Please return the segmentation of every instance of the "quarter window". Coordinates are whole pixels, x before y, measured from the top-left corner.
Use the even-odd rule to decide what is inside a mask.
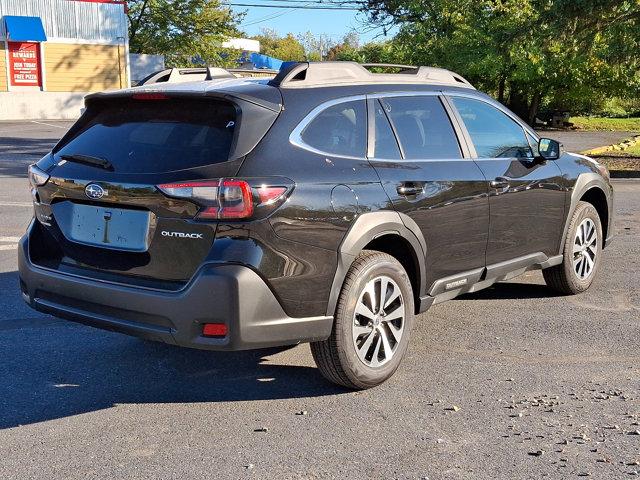
[[[302,131],[301,138],[309,146],[326,153],[338,155],[362,158],[366,156],[367,121],[366,110],[364,100],[340,103],[329,107],[316,116]]]
[[[449,118],[439,98],[435,96],[415,96],[413,97],[390,97],[381,101],[396,130],[406,159],[458,159],[462,157],[457,138]]]
[[[464,122],[474,145],[479,158],[533,158],[533,153],[522,127],[507,115],[496,108],[485,102],[473,99],[461,97],[453,97],[453,102]]]

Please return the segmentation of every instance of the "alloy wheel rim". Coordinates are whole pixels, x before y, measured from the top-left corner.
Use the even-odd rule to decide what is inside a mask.
[[[586,218],[579,225],[574,239],[573,250],[573,265],[574,271],[578,278],[583,280],[589,277],[594,271],[598,245],[598,238],[596,226],[592,219]]]
[[[363,364],[370,367],[377,368],[389,362],[397,350],[403,335],[405,323],[405,305],[402,293],[397,283],[389,277],[382,275],[368,281],[360,295],[354,312],[352,328],[353,343],[358,357]]]

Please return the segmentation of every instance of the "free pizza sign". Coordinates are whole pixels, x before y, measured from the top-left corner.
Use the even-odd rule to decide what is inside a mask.
[[[10,81],[12,86],[41,86],[40,63],[40,56],[39,43],[31,42],[8,42],[8,53],[9,61]]]

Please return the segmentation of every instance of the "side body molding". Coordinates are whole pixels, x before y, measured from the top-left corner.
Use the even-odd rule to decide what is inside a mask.
[[[417,262],[419,292],[413,292],[417,299],[425,294],[425,288],[426,268],[425,264],[426,252],[426,243],[424,237],[416,223],[406,215],[393,211],[377,211],[360,215],[351,226],[341,243],[338,252],[337,270],[333,282],[327,308],[327,316],[334,316],[339,295],[348,270],[355,259],[369,242],[384,235],[397,235],[408,242],[412,246],[414,256]]]

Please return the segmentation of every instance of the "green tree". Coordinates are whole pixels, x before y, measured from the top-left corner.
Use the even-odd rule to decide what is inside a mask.
[[[237,25],[242,16],[232,12],[229,7],[223,7],[218,0],[128,0],[129,35],[130,49],[132,53],[162,54],[166,56],[167,64],[173,66],[184,66],[197,63],[220,66],[230,66],[236,64],[237,51],[223,48],[222,43],[230,37],[238,35]]]
[[[275,30],[269,29],[262,29],[261,34],[252,38],[260,41],[261,53],[285,61],[305,61],[305,51],[301,43],[290,33],[284,37],[280,37]]]
[[[387,29],[395,25],[400,28],[394,42],[408,63],[439,66],[457,71],[479,87],[493,93],[526,120],[533,123],[542,103],[559,105],[572,99],[618,95],[624,97],[637,95],[640,88],[639,68],[640,64],[640,0],[367,0],[364,7],[369,13],[370,20]]]
[[[331,40],[331,38],[321,34],[317,36],[310,31],[297,36],[298,40],[303,46],[305,53],[305,60],[310,61],[322,61],[327,59],[328,53],[335,44],[335,42]]]
[[[355,32],[351,32],[343,37],[342,42],[335,44],[328,50],[326,59],[330,61],[335,60],[352,60],[352,57],[356,56],[359,49],[359,35]]]

